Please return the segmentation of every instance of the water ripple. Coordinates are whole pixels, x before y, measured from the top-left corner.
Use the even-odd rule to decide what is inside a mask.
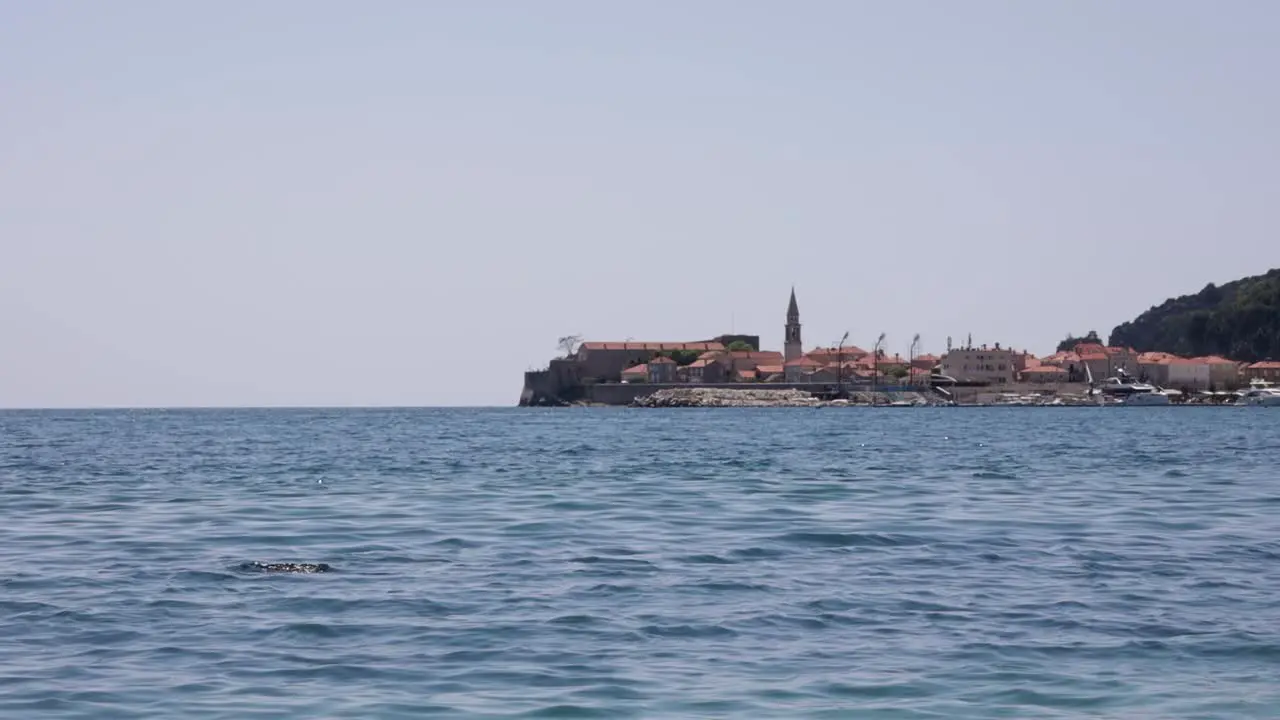
[[[991,410],[720,411],[376,410],[0,412],[0,638],[0,717],[84,718],[755,717],[1273,717],[1280,700],[1273,671],[1280,658],[1280,480],[1274,472],[1280,414],[1221,409],[1134,414],[1094,408]],[[302,573],[274,563],[325,563],[334,572]]]

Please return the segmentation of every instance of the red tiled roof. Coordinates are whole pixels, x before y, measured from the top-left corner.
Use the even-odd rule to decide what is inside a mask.
[[[1106,354],[1106,349],[1103,345],[1096,343],[1079,343],[1073,347],[1073,351],[1080,356],[1096,354]]]
[[[1212,355],[1204,356],[1194,358],[1207,364],[1235,364],[1235,362],[1220,356]]]
[[[812,350],[806,355],[827,355],[834,356],[843,355],[844,357],[855,358],[868,354],[865,350],[853,345],[849,345],[842,348],[838,347],[820,347]]]
[[[622,371],[622,375],[637,374],[643,374],[647,373],[648,368],[646,364],[640,364]]]
[[[1248,365],[1249,369],[1255,370],[1268,369],[1280,369],[1280,362],[1274,361],[1261,361]]]
[[[723,350],[724,346],[718,342],[593,342],[583,342],[579,348],[590,350],[626,350],[649,351],[666,351],[677,350],[702,351]]]
[[[784,363],[785,367],[821,367],[823,363],[820,363],[807,356],[803,356],[794,360]]]
[[[702,368],[706,367],[711,364],[708,360],[704,359],[699,359],[685,367],[694,368]]]
[[[736,358],[758,359],[762,360],[769,359],[783,359],[783,353],[776,351],[729,351],[729,356]]]
[[[760,374],[769,375],[780,374],[784,372],[785,370],[783,365],[758,365],[756,369]]]
[[[1098,352],[1096,353],[1087,353],[1079,355],[1079,361],[1104,361],[1108,359],[1108,356],[1104,353]]]
[[[757,372],[754,370],[741,370],[737,373],[739,377],[753,379],[757,377]]]
[[[1075,352],[1059,352],[1041,359],[1041,364],[1056,364],[1080,362],[1080,357]]]
[[[675,361],[667,357],[663,356],[659,356],[652,359],[649,363],[650,365],[657,364],[675,364]]]

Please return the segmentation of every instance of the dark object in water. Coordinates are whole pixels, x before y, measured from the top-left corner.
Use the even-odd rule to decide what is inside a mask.
[[[302,573],[306,574],[328,572],[332,571],[332,567],[326,563],[265,563],[255,562],[244,563],[241,567],[246,570],[254,570],[267,572]]]

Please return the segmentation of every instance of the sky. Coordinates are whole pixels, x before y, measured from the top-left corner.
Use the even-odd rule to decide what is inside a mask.
[[[1280,46],[1274,42],[1280,4],[1262,0],[1207,3],[1197,0],[896,2],[703,0],[614,3],[584,0],[170,2],[166,0],[0,2],[0,407],[514,405],[526,370],[545,366],[563,335],[599,340],[692,341],[732,332],[759,334],[766,348],[781,349],[788,293],[796,287],[806,347],[833,344],[845,332],[864,348],[885,332],[889,352],[905,352],[917,332],[926,351],[942,352],[949,336],[1049,353],[1066,334],[1109,330],[1163,300],[1280,265],[1275,229],[1280,193]]]

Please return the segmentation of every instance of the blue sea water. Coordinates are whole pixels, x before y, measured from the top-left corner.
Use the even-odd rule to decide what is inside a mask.
[[[1237,718],[1280,717],[1280,412],[1244,408],[884,409],[805,410],[252,410],[0,412],[0,718],[830,717],[883,718]],[[263,573],[244,564],[253,562],[329,562],[334,572],[306,575]]]

